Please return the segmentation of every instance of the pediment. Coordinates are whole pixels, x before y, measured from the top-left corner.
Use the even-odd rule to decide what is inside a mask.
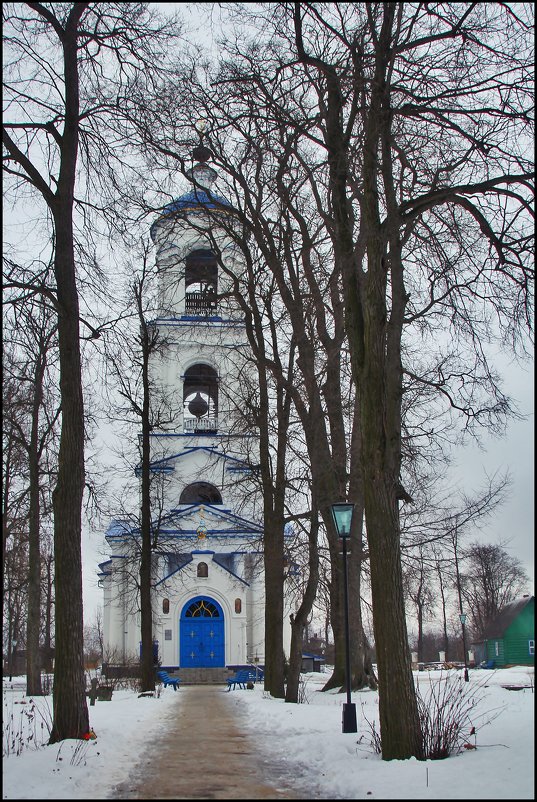
[[[222,505],[202,503],[183,504],[168,513],[161,522],[160,531],[161,535],[186,536],[196,536],[200,542],[213,536],[222,537],[245,537],[260,536],[264,533],[262,525],[233,513]]]
[[[194,555],[210,558],[210,570],[224,575],[229,579],[240,582],[244,586],[250,585],[245,579],[237,574],[226,562],[228,559],[232,558],[232,554],[217,554],[213,551],[205,551],[197,550],[188,555],[184,555],[185,559],[178,561],[178,565],[167,572],[160,580],[155,583],[155,589],[170,582],[182,572],[191,567]]]
[[[188,459],[197,454],[213,458],[217,461],[223,460],[226,464],[226,470],[230,472],[248,472],[252,470],[252,465],[245,461],[229,455],[215,447],[207,446],[195,446],[186,448],[181,452],[156,460],[152,461],[150,467],[152,472],[170,473],[174,471],[176,463]]]
[[[166,542],[183,539],[190,542],[190,548],[193,540],[199,548],[203,548],[213,539],[241,539],[250,541],[262,537],[264,529],[261,524],[233,513],[230,509],[218,504],[199,503],[183,504],[163,516],[159,522],[152,521],[153,534],[157,535],[161,546],[165,546]],[[128,544],[140,537],[140,528],[138,522],[126,520],[112,520],[108,528],[105,537],[109,543]]]

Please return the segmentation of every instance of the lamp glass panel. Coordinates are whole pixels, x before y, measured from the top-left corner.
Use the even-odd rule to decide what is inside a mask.
[[[346,537],[350,536],[351,524],[354,504],[341,503],[332,505],[331,510],[337,532],[340,537]]]

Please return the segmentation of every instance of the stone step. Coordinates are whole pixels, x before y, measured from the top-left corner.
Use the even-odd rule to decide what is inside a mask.
[[[206,684],[216,684],[225,685],[228,677],[233,676],[233,672],[224,667],[220,668],[179,668],[176,673],[183,685]]]

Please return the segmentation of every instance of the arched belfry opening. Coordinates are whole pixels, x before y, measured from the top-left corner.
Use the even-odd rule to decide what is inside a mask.
[[[185,259],[185,310],[187,315],[204,316],[214,315],[217,310],[218,272],[217,256],[212,250],[204,249],[197,249],[190,252]]]
[[[215,369],[206,364],[198,363],[187,369],[184,376],[183,391],[184,417],[184,432],[199,433],[216,433],[218,429],[218,376]]]
[[[213,485],[207,482],[193,482],[184,488],[180,496],[179,503],[182,504],[204,503],[211,504],[222,504],[222,498],[218,489]]]

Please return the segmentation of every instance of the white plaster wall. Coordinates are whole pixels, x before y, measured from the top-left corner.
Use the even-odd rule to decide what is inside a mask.
[[[123,592],[124,584],[122,576],[122,566],[121,561],[113,560],[111,575],[105,579],[105,614],[103,619],[105,647],[105,660],[112,662],[121,662],[127,657],[125,639],[125,598]]]
[[[180,508],[180,496],[186,486],[197,481],[208,482],[218,488],[222,497],[222,509],[227,509],[248,519],[253,519],[255,512],[253,504],[254,497],[252,493],[245,492],[248,488],[247,479],[241,475],[241,481],[237,483],[237,476],[227,470],[230,463],[219,455],[200,450],[191,451],[190,449],[201,446],[222,450],[222,440],[208,438],[201,445],[199,437],[194,436],[180,439],[168,438],[163,447],[174,454],[181,454],[170,464],[173,468],[173,472],[167,475],[163,481],[164,509],[169,510]],[[196,525],[202,522],[198,520]]]
[[[184,606],[197,596],[206,596],[213,599],[221,605],[224,614],[225,648],[225,665],[246,662],[246,646],[245,637],[247,610],[246,595],[246,585],[233,577],[230,573],[214,562],[212,553],[201,551],[193,554],[193,561],[182,569],[171,579],[159,585],[155,598],[155,607],[158,612],[158,621],[155,630],[159,645],[162,663],[168,665],[178,665],[180,657],[179,637],[181,614]],[[197,578],[197,566],[200,561],[208,563],[208,578]],[[170,601],[170,610],[168,616],[162,613],[162,601],[165,597]],[[235,599],[241,599],[241,613],[235,613]],[[165,641],[165,629],[172,630],[172,641]]]

